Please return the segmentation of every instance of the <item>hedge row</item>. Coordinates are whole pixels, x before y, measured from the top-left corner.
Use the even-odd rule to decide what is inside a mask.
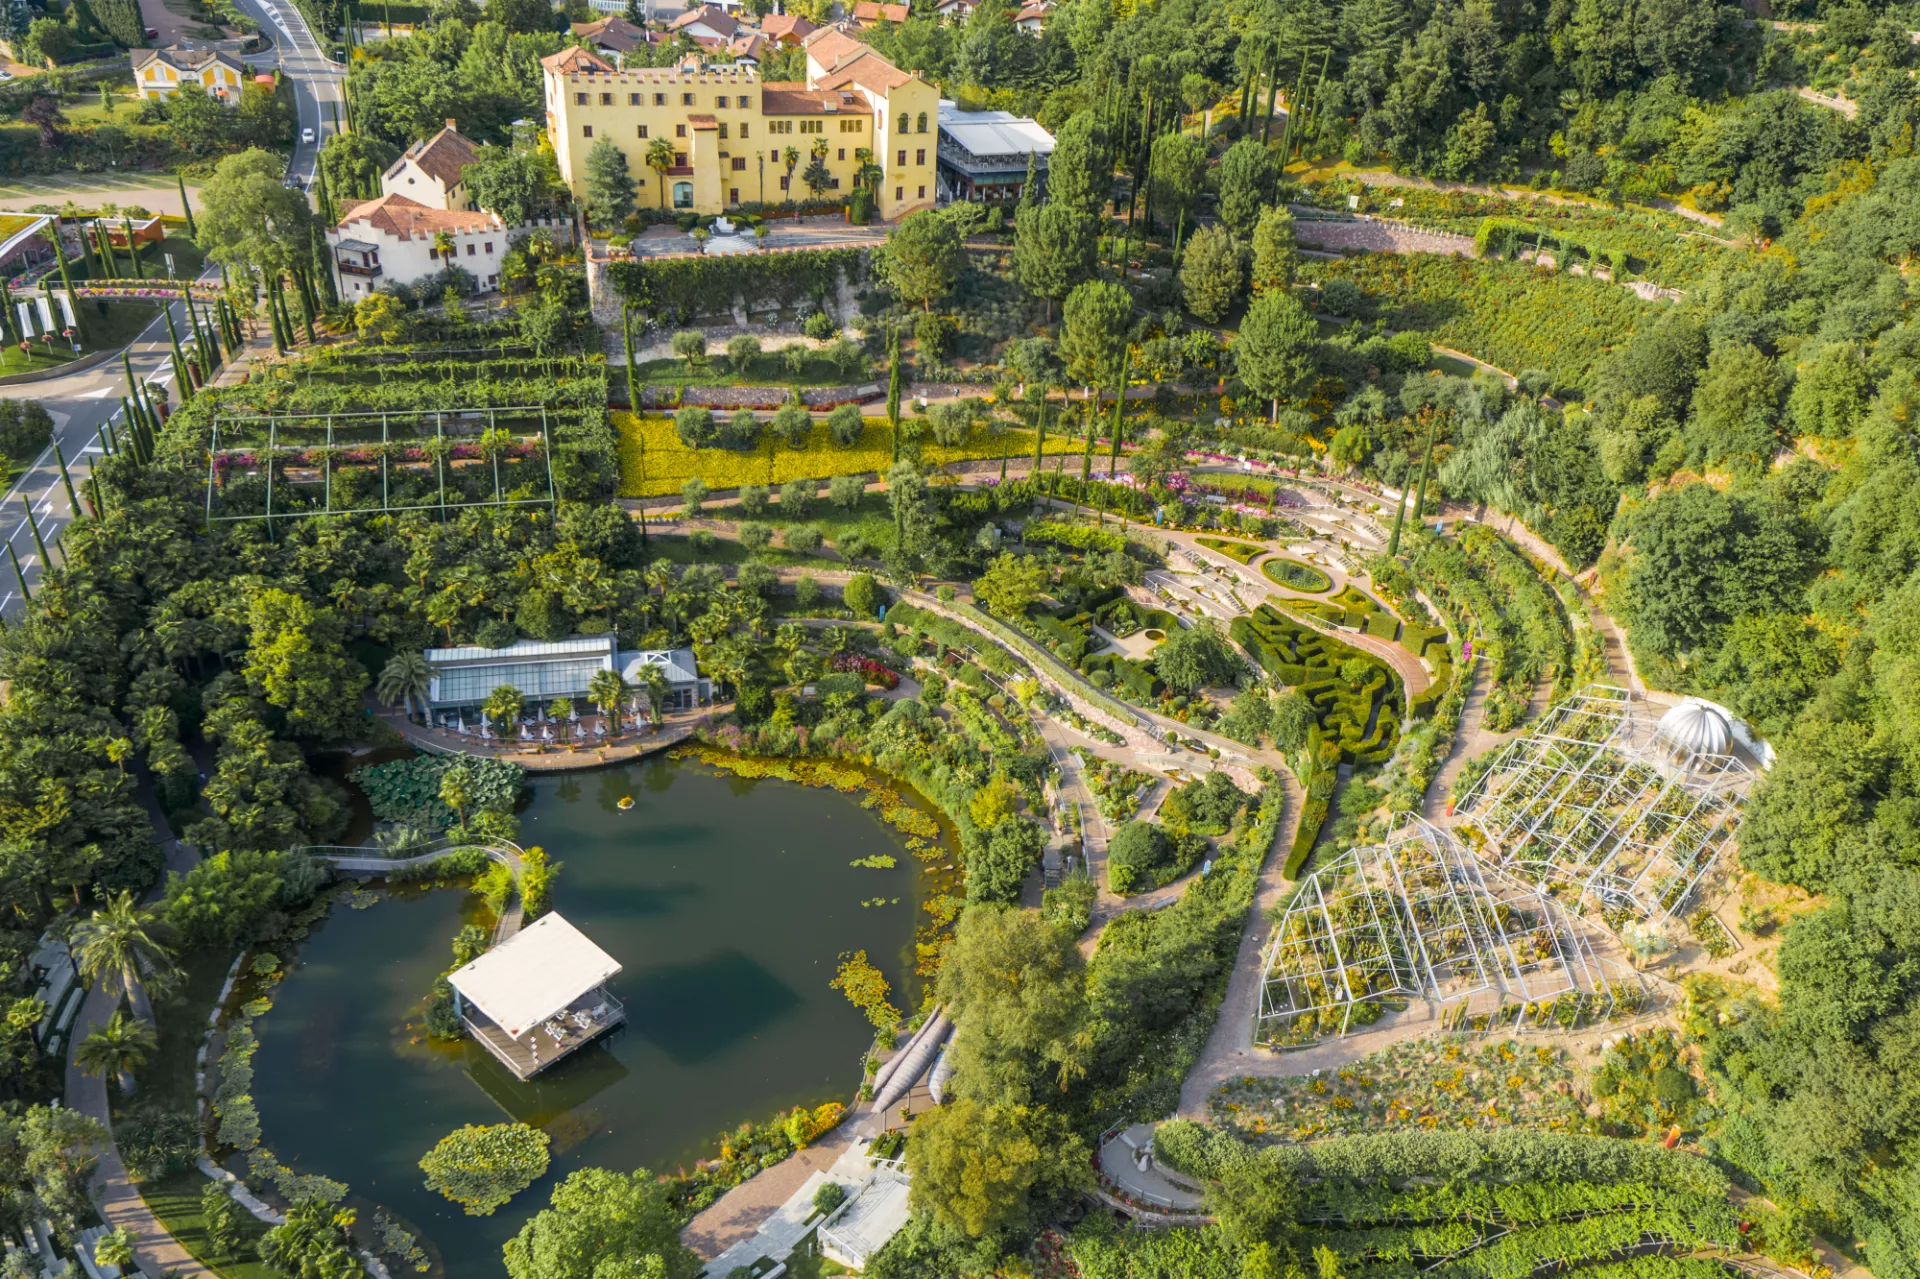
[[[1382,762],[1390,757],[1398,738],[1398,720],[1393,697],[1396,682],[1391,671],[1376,657],[1301,624],[1265,603],[1251,614],[1235,619],[1228,632],[1272,677],[1301,691],[1315,706],[1317,723],[1328,740],[1338,740],[1345,761],[1358,764]],[[1356,689],[1339,673],[1342,665],[1357,658],[1370,668],[1364,681]]]

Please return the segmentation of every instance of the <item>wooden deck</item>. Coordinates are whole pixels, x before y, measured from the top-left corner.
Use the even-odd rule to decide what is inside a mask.
[[[561,1061],[624,1022],[624,1006],[603,987],[581,996],[560,1014],[514,1041],[496,1024],[468,1004],[462,1017],[469,1032],[522,1082]]]

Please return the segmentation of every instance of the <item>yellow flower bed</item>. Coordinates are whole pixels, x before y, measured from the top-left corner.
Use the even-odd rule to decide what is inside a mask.
[[[615,412],[611,417],[620,442],[621,497],[677,495],[684,481],[698,477],[714,490],[733,489],[745,484],[780,484],[795,478],[825,479],[837,475],[871,472],[883,475],[891,463],[892,449],[888,424],[884,418],[865,418],[862,437],[853,447],[836,445],[824,421],[817,422],[805,447],[796,449],[779,442],[770,470],[765,442],[749,452],[715,448],[690,449],[680,442],[671,418]],[[1013,461],[1032,457],[1033,431],[1012,429],[995,438],[977,429],[960,446],[948,448],[922,436],[922,459],[935,464],[1000,457],[1003,448]],[[1046,456],[1080,455],[1085,442],[1049,431]]]

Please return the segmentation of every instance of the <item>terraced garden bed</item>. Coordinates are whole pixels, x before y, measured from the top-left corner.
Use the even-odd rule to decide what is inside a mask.
[[[1261,571],[1269,580],[1283,587],[1306,592],[1322,592],[1331,590],[1333,584],[1329,576],[1315,567],[1290,558],[1277,555],[1269,558],[1261,564]]]

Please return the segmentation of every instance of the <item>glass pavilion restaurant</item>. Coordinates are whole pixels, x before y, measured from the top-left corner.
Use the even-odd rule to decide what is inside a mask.
[[[689,709],[712,701],[711,681],[699,674],[693,650],[618,650],[616,635],[608,634],[551,641],[522,640],[504,648],[493,649],[470,645],[427,650],[425,656],[434,673],[427,693],[431,710],[442,719],[448,711],[477,711],[496,688],[509,685],[520,691],[529,709],[564,697],[578,702],[589,698],[589,684],[597,673],[618,670],[641,698],[645,667],[657,667],[667,679],[666,709]]]

